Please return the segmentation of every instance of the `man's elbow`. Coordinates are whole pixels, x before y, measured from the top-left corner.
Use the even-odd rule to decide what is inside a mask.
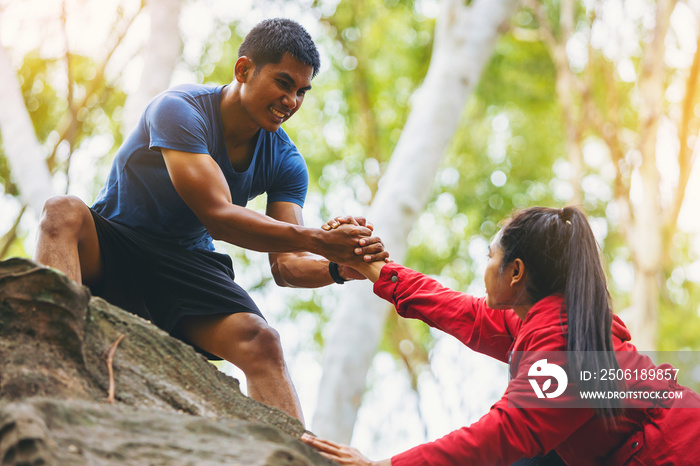
[[[213,239],[219,241],[224,241],[226,240],[226,236],[222,230],[218,229],[215,227],[209,227],[205,226],[209,234],[212,238]]]
[[[271,272],[274,280],[277,285],[281,287],[291,287],[291,285],[286,281],[285,276],[287,275],[288,271],[285,266],[278,261],[274,261],[271,265]]]
[[[216,240],[226,241],[228,236],[226,229],[226,223],[223,216],[219,215],[217,211],[213,211],[202,214],[197,215],[199,216],[201,222],[211,237]]]

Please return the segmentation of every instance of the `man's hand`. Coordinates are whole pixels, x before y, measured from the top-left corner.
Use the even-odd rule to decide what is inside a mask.
[[[385,251],[383,243],[379,237],[373,236],[359,239],[358,245],[354,250],[355,256],[361,256],[364,261],[368,263],[378,261],[387,261],[389,256],[388,251]],[[344,225],[353,225],[367,228],[373,232],[374,228],[372,224],[368,222],[364,217],[339,216],[321,226],[322,230],[329,231],[337,229]],[[350,278],[345,276],[341,270],[342,278]]]
[[[319,254],[334,262],[341,264],[348,263],[358,259],[365,253],[371,257],[383,253],[383,246],[380,239],[371,237],[372,230],[356,223],[346,223],[332,229],[322,229],[318,237],[319,243],[319,250],[311,251]]]

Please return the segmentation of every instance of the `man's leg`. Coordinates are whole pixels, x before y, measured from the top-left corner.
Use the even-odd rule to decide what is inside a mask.
[[[183,318],[178,325],[178,330],[193,344],[204,350],[227,360],[241,369],[246,375],[249,396],[256,400],[275,407],[300,420],[304,424],[303,416],[299,401],[285,363],[278,333],[273,329],[258,315],[251,313],[238,313],[228,315],[190,316]]]
[[[91,284],[96,282],[102,277],[102,269],[99,246],[99,242],[92,215],[88,207],[78,198],[74,196],[57,196],[48,200],[45,204],[39,228],[35,260],[44,265],[60,270],[73,280],[79,283]]]

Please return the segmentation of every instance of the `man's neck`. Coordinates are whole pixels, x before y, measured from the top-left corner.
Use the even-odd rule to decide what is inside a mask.
[[[235,81],[222,89],[220,100],[220,107],[222,118],[222,122],[227,146],[231,149],[249,144],[261,128],[253,122],[248,115],[241,104],[240,95],[240,84]]]

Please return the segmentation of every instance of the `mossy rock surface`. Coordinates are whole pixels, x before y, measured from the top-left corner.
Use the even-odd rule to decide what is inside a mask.
[[[238,381],[220,372],[190,346],[171,337],[148,321],[91,296],[87,289],[69,280],[62,274],[22,259],[11,259],[0,263],[0,465],[80,464],[245,465],[302,465],[331,464],[298,439],[305,429],[299,422],[280,411],[248,398],[240,392]],[[114,356],[115,404],[107,403],[109,380],[105,356],[107,348],[123,334]]]

